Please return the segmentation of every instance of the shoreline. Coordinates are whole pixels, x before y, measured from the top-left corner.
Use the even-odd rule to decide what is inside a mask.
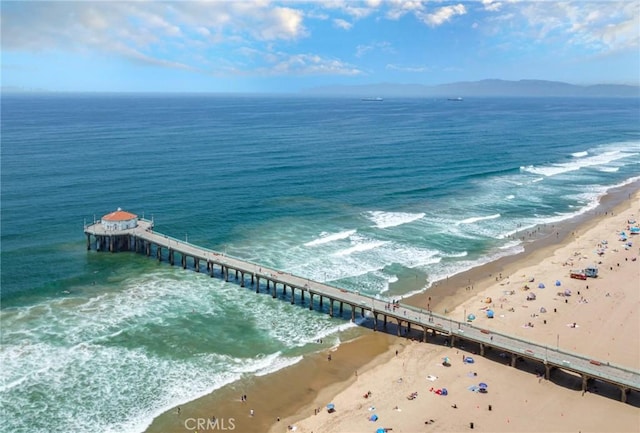
[[[355,373],[385,361],[390,348],[397,347],[400,351],[401,345],[389,334],[363,329],[362,334],[337,346],[307,355],[300,362],[262,376],[249,376],[222,387],[209,394],[184,404],[168,411],[155,418],[144,432],[153,433],[235,430],[245,433],[264,433],[273,425],[279,426],[286,425],[286,419],[296,415],[301,416],[301,407],[324,407],[323,400],[328,393],[338,392],[356,380]],[[199,419],[210,420],[214,416],[219,423],[215,427],[203,421],[204,428],[196,428]],[[247,396],[246,403],[241,400],[242,394]],[[327,355],[331,354],[332,360],[328,362]],[[250,410],[254,410],[254,416],[250,415]]]
[[[327,362],[325,353],[316,353],[306,356],[298,363],[264,376],[241,380],[242,384],[236,382],[219,389],[208,395],[184,404],[179,415],[176,407],[155,418],[145,433],[195,431],[183,425],[186,417],[205,418],[216,416],[218,420],[237,418],[236,429],[246,433],[267,431],[271,433],[286,431],[286,427],[313,415],[315,409],[324,407],[331,396],[345,391],[357,380],[354,376],[355,371],[365,374],[390,361],[396,349],[401,353],[404,348],[411,346],[410,339],[364,328],[363,335],[355,339],[343,343],[333,352],[334,362]],[[425,291],[407,298],[402,302],[424,309],[429,302],[431,310],[440,313],[453,314],[454,310],[493,284],[495,275],[510,275],[516,272],[521,262],[541,259],[601,222],[606,213],[625,207],[633,192],[637,197],[640,186],[640,180],[609,191],[602,197],[597,207],[593,210],[552,226],[553,231],[524,245],[524,251],[515,255],[503,257],[438,282]],[[238,388],[246,388],[249,396],[257,396],[261,403],[253,418],[248,416],[248,405],[240,402],[239,396],[242,392]],[[274,395],[287,402],[284,406],[273,399]],[[221,430],[219,423],[216,429],[202,429],[198,431]],[[434,352],[441,348],[432,344],[426,344],[433,347]],[[473,290],[467,289],[469,283],[473,283]]]
[[[506,256],[452,276],[448,279],[436,281],[430,288],[425,291],[403,299],[405,304],[424,309],[430,304],[431,310],[437,313],[447,315],[465,300],[484,290],[497,281],[494,277],[502,275],[509,275],[518,269],[521,261],[528,260],[540,260],[546,257],[556,249],[569,242],[579,235],[598,225],[606,215],[612,212],[617,213],[633,195],[640,191],[640,180],[611,190],[602,197],[598,205],[593,210],[548,227],[542,236],[524,244],[524,251],[517,254]],[[554,232],[558,233],[557,237],[552,236]],[[466,290],[470,286],[474,287],[470,290]]]
[[[300,433],[317,432],[365,432],[388,427],[399,433],[421,431],[456,432],[473,428],[482,432],[603,431],[640,432],[640,395],[631,393],[626,404],[619,402],[619,391],[596,382],[581,393],[580,377],[559,371],[552,374],[549,381],[535,374],[539,367],[534,363],[520,361],[518,368],[508,367],[495,352],[481,356],[461,345],[447,348],[442,337],[427,344],[412,342],[400,361],[394,359],[363,374],[362,387],[352,386],[332,398],[340,412],[296,419],[296,430]],[[540,299],[558,306],[543,319],[526,308],[541,304],[505,300],[513,308],[493,319],[479,318],[480,326],[550,345],[562,336],[563,347],[587,355],[594,355],[634,369],[640,369],[640,346],[634,332],[624,332],[625,323],[638,323],[640,300],[636,282],[640,279],[639,252],[635,249],[623,251],[615,246],[602,257],[600,277],[584,281],[565,279],[563,286],[574,288],[574,298],[556,297],[554,288],[538,291]],[[579,248],[585,255],[584,245],[594,245],[603,239],[616,240],[620,219],[627,215],[637,218],[640,213],[640,190],[636,182],[602,198],[603,204],[587,215],[556,227],[563,233],[532,244],[521,254],[491,263],[449,279],[449,284],[438,284],[438,300],[429,291],[411,298],[422,308],[430,295],[436,308],[447,308],[447,313],[453,316],[485,310],[484,295],[501,293],[506,284],[524,269],[536,269],[537,276],[548,277],[564,267],[560,259]],[[485,395],[467,391],[476,378],[489,384],[490,393]],[[371,388],[376,399],[364,402],[359,395],[365,387]],[[436,396],[432,391],[436,385],[449,387],[449,397]],[[460,355],[476,359],[472,367],[459,360]],[[443,356],[452,359],[451,368],[441,368]],[[373,409],[381,421],[373,423],[368,420]],[[536,328],[517,325],[527,320],[536,324]],[[578,301],[575,296],[577,289],[586,289]],[[471,274],[475,289],[466,289]],[[407,402],[414,392],[419,403]],[[515,294],[517,299],[524,296],[521,287]],[[610,296],[606,291],[614,288],[619,292]],[[286,430],[273,428],[270,433],[280,433]],[[609,419],[600,418],[599,413],[607,413]],[[567,320],[579,325],[570,327]]]

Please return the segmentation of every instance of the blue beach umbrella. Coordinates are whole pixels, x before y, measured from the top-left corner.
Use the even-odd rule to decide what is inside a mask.
[[[378,428],[376,431],[376,433],[386,433],[386,430],[383,428]]]
[[[490,309],[486,311],[486,314],[487,318],[493,318],[494,316],[494,311]]]
[[[555,284],[556,286],[560,286],[561,284],[560,280],[556,280]]]
[[[480,388],[486,388],[484,389],[488,388],[488,385],[485,383],[479,383],[478,386]]]
[[[468,321],[472,321],[476,319],[474,318],[476,318],[474,314],[469,314],[467,318]]]
[[[545,288],[545,285],[543,283],[539,283],[538,288]]]
[[[335,405],[332,403],[331,403],[327,405],[327,409],[331,410],[334,409],[335,409]]]

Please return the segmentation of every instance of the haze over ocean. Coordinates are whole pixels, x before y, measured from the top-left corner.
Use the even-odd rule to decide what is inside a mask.
[[[523,249],[516,232],[559,222],[592,210],[606,190],[640,179],[640,111],[638,99],[478,98],[459,102],[439,99],[386,99],[380,102],[343,98],[178,95],[36,94],[2,96],[2,252],[2,271],[1,432],[140,432],[161,412],[251,374],[265,374],[299,361],[303,355],[354,337],[360,330],[349,322],[258,295],[236,285],[130,253],[109,254],[87,251],[82,225],[119,207],[155,221],[156,231],[315,280],[389,299],[406,296],[416,289],[415,283],[401,284],[419,277],[422,291],[437,280]]]

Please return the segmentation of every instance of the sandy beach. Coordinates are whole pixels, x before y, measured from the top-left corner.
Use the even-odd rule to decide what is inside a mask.
[[[458,432],[471,430],[492,432],[640,432],[640,396],[632,392],[625,405],[619,401],[619,389],[608,386],[593,386],[583,395],[578,377],[556,370],[548,381],[536,375],[535,366],[520,363],[514,369],[493,350],[482,358],[469,348],[445,346],[445,336],[433,338],[427,344],[385,333],[362,328],[360,337],[338,347],[307,356],[299,363],[268,375],[247,379],[165,413],[154,420],[147,432],[180,432],[234,430],[244,433],[325,432],[351,433],[374,432],[383,427],[392,432]],[[537,232],[535,241],[527,244],[524,253],[495,261],[450,278],[403,302],[446,314],[458,321],[474,313],[474,325],[640,370],[639,314],[640,300],[640,235],[629,238],[633,246],[626,248],[619,234],[628,227],[628,221],[640,217],[640,194],[637,184],[627,186],[603,198],[600,206],[590,214]],[[579,280],[569,278],[569,270],[597,264],[599,277]],[[194,420],[215,418],[219,423],[198,428]],[[488,393],[472,391],[482,382],[488,385]],[[461,362],[466,355],[475,359],[473,364]],[[488,318],[485,311],[490,308],[495,312],[493,320]],[[442,366],[444,356],[451,360],[451,367]],[[335,404],[335,412],[328,413],[326,405]],[[249,395],[249,402],[241,402],[241,394]],[[447,388],[447,396],[435,392]],[[536,300],[526,300],[534,292]],[[375,413],[378,421],[369,421]]]
[[[484,358],[461,347],[447,347],[443,336],[426,344],[400,338],[402,349],[389,355],[389,360],[360,373],[353,383],[344,385],[341,391],[330,394],[322,393],[307,410],[310,415],[303,419],[299,414],[273,426],[270,432],[374,432],[381,428],[394,432],[454,432],[465,431],[508,432],[640,432],[640,396],[632,392],[626,404],[619,402],[619,390],[600,384],[590,387],[586,393],[581,392],[579,377],[556,371],[548,381],[537,375],[534,366],[509,367],[495,352]],[[640,342],[637,337],[640,326],[640,235],[629,235],[630,222],[640,218],[640,192],[625,192],[620,204],[612,208],[601,206],[592,217],[576,223],[554,227],[536,249],[518,258],[488,265],[462,275],[410,300],[413,305],[424,306],[429,296],[433,310],[459,320],[474,314],[474,325],[512,335],[634,369],[640,369]],[[570,278],[570,271],[588,266],[598,267],[598,277],[584,280]],[[480,382],[487,384],[487,393],[476,392]],[[442,366],[444,356],[451,360],[451,367]],[[465,356],[473,357],[473,364],[462,362]],[[336,406],[332,414],[325,408],[330,403]],[[487,318],[487,309],[494,310],[494,318]],[[628,241],[623,241],[620,232],[626,232]],[[324,408],[316,415],[316,407]]]

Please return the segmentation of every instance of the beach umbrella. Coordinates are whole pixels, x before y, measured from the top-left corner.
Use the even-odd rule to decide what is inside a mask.
[[[332,403],[328,404],[327,405],[327,409],[329,410],[333,410],[335,409],[335,405]]]
[[[560,280],[556,280],[555,284],[556,286],[560,286],[561,284]]]
[[[545,285],[543,283],[539,283],[538,288],[545,288]]]
[[[383,428],[378,428],[376,431],[376,433],[386,433],[386,430]]]
[[[493,310],[490,309],[486,311],[487,318],[492,318],[494,317],[494,313]]]
[[[374,422],[378,420],[378,416],[376,414],[372,414],[370,418],[369,419],[370,421],[374,421]]]
[[[485,383],[479,383],[478,387],[482,389],[483,387],[484,389],[488,388],[488,385]]]
[[[474,318],[476,318],[474,314],[469,314],[467,318],[467,320],[472,321],[476,319]]]

